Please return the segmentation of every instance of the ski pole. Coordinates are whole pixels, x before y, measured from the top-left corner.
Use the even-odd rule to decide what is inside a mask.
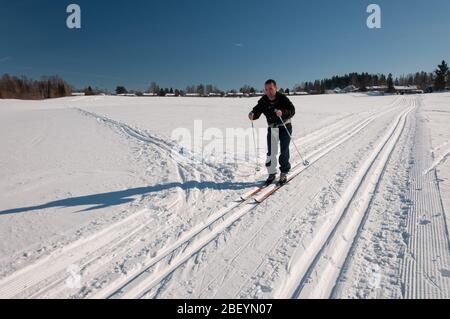
[[[304,159],[299,150],[292,137],[292,136],[287,128],[286,124],[285,123],[281,117],[279,117],[292,141],[298,153],[303,161],[304,166],[310,166],[310,163],[308,160],[304,160]],[[317,168],[314,167],[314,165],[311,165],[311,167],[315,169],[320,177],[328,184],[330,188],[334,190],[339,197],[342,198],[341,194],[340,193],[329,181],[329,180],[324,177]]]
[[[255,153],[256,159],[255,157],[256,165],[256,171],[259,172],[261,170],[259,162],[259,158],[257,146],[256,142],[255,131],[254,122],[253,120],[251,121],[252,127],[253,141],[255,149]]]
[[[303,162],[304,167],[305,166],[309,166],[310,164],[311,163],[307,160],[305,160],[295,142],[284,121],[283,121],[282,117],[279,117],[291,140],[296,150]]]

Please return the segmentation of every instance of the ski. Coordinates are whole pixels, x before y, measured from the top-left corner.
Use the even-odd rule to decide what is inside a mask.
[[[248,200],[259,193],[267,188],[272,185],[272,183],[268,184],[266,183],[262,183],[262,185],[247,193],[241,196],[241,200],[243,201],[247,201]]]
[[[275,187],[266,193],[259,197],[257,197],[254,199],[256,203],[261,204],[263,202],[273,194],[281,188],[287,184],[287,183],[283,185],[277,184],[276,183]]]
[[[288,175],[287,182],[283,184],[278,183],[274,185],[274,187],[265,193],[258,197],[255,197],[254,200],[257,204],[260,204],[266,200],[272,195],[280,189],[288,184],[289,184],[290,181],[300,174],[302,170],[300,170],[300,171],[289,176]]]

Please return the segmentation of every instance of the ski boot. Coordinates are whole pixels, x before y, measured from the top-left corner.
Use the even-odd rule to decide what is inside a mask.
[[[283,173],[280,176],[280,178],[278,184],[279,186],[283,186],[283,185],[287,184],[288,180],[287,179],[287,174]]]
[[[266,186],[268,186],[272,184],[275,180],[277,175],[275,174],[270,174],[268,178],[264,184]]]

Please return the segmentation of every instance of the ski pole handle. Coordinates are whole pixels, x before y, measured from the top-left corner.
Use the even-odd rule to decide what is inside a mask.
[[[282,116],[283,115],[281,110],[275,109],[274,112],[276,113],[277,117],[281,118]]]

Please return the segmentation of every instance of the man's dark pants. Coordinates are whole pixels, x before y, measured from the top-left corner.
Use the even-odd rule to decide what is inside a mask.
[[[268,128],[267,141],[268,145],[268,149],[266,165],[269,174],[277,174],[277,158],[279,147],[279,145],[281,149],[281,153],[279,157],[279,162],[281,174],[282,173],[288,174],[291,168],[290,159],[290,153],[289,149],[293,130],[291,124],[287,124],[288,131],[286,131],[286,127],[282,126],[278,128]]]

